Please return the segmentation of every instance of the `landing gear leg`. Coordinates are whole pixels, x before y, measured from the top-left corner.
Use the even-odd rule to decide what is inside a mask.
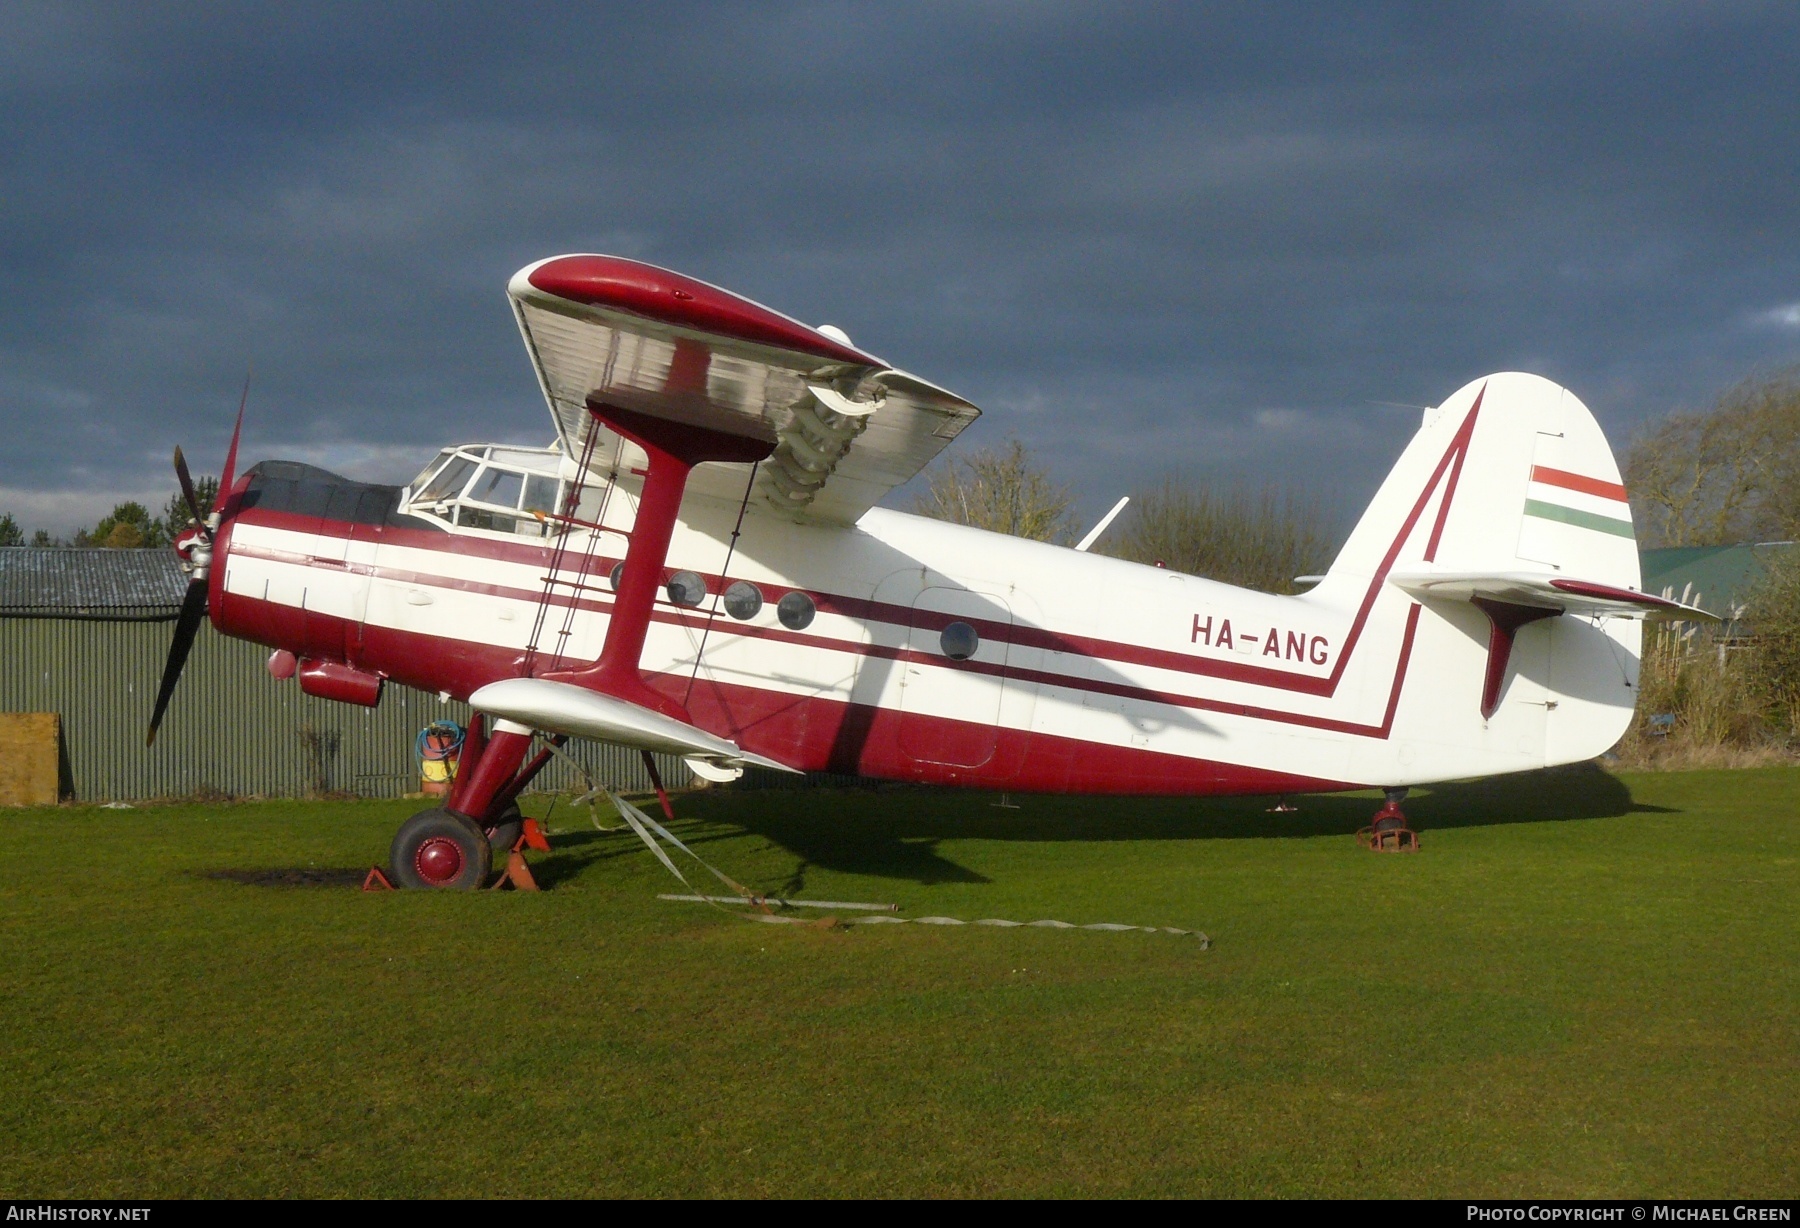
[[[515,799],[551,758],[548,749],[521,767],[531,740],[531,730],[501,721],[489,734],[479,713],[471,721],[465,748],[466,775],[458,779],[444,806],[416,814],[402,826],[391,848],[392,883],[400,887],[475,890],[483,886],[497,862],[504,861],[503,879],[520,889],[536,890],[520,850],[527,846],[547,851],[549,846],[536,822],[522,818]]]
[[[1405,787],[1385,788],[1385,803],[1374,817],[1371,826],[1363,829],[1357,833],[1358,842],[1362,847],[1379,852],[1416,852],[1418,848],[1417,834],[1410,828],[1400,806],[1410,790]]]

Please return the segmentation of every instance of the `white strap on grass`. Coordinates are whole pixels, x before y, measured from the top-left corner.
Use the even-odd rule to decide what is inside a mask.
[[[755,896],[747,900],[734,896],[687,895],[668,893],[659,893],[657,898],[670,901],[739,904],[746,903],[771,905],[777,907],[798,907],[856,911],[895,912],[899,910],[899,904],[880,903],[791,899]]]
[[[1046,919],[1027,922],[993,918],[982,919],[970,922],[955,918],[939,916],[911,918],[876,915],[845,920],[842,924],[909,924],[943,926],[960,926],[969,925],[1014,928],[1026,927],[1033,928],[1072,929],[1107,932],[1143,932],[1195,937],[1203,950],[1210,948],[1210,938],[1204,932],[1173,927],[1143,926],[1114,923],[1093,923],[1082,925],[1058,920]],[[755,919],[776,924],[818,925],[802,918],[777,915],[764,915]]]
[[[699,856],[653,818],[609,790],[606,795],[632,829],[663,864],[684,886],[693,887],[653,836],[652,832],[693,859],[741,897],[733,900],[696,893],[688,896],[661,894],[660,899],[707,903],[717,908],[721,903],[742,903],[760,908],[788,902],[763,899],[722,873]],[[942,926],[976,926],[1075,929],[1106,932],[1144,932],[1196,937],[1202,949],[1210,948],[1210,939],[1204,932],[1173,927],[1141,926],[1116,923],[1092,923],[1083,925],[1050,919],[1022,922],[992,917],[971,922],[944,916],[904,918],[881,914],[848,919],[844,924],[912,924]],[[892,908],[897,906],[831,902],[792,901],[792,904],[849,909]],[[779,924],[818,925],[805,919],[764,912],[750,919]]]
[[[737,893],[746,904],[757,904],[757,898],[751,891],[727,876],[700,857],[652,817],[617,795],[607,791],[606,795],[626,822],[662,863],[685,887],[694,888],[652,835],[652,832],[687,855],[711,873],[728,888]],[[707,902],[713,902],[706,897],[700,897]]]

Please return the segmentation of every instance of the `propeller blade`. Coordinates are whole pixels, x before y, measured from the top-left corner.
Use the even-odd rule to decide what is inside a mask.
[[[181,448],[177,446],[174,451],[174,464],[181,491],[189,510],[194,523],[199,526],[210,542],[211,535],[202,512],[192,479]]]
[[[174,635],[147,736],[146,746],[153,745],[161,722],[192,646],[201,622],[206,617],[207,597],[207,580],[195,579],[189,583],[176,624]]]
[[[219,488],[215,503],[222,509],[224,501],[228,498],[235,476],[235,470],[239,441],[250,384],[250,375],[247,371],[245,383],[235,426],[225,465],[219,480]]]

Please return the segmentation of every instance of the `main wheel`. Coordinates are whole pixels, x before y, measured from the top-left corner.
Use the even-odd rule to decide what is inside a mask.
[[[491,868],[491,849],[486,832],[474,821],[440,808],[417,813],[400,826],[391,848],[391,865],[397,885],[408,888],[478,889],[485,883]]]
[[[484,825],[492,853],[498,857],[504,857],[517,842],[523,830],[523,816],[516,803],[508,806],[491,824]]]

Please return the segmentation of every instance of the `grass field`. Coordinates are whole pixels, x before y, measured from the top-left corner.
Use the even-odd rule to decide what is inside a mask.
[[[415,803],[288,803],[6,812],[0,875],[0,1193],[7,1196],[772,1194],[1794,1196],[1800,1173],[1800,769],[1610,777],[1591,770],[1438,790],[1408,805],[1425,841],[1418,857],[1378,857],[1354,847],[1370,798],[1302,798],[1298,815],[1267,815],[1264,803],[1019,798],[1020,810],[994,809],[991,796],[914,791],[709,792],[680,799],[678,832],[725,871],[773,893],[902,903],[907,914],[1146,923],[1205,929],[1215,946],[1164,934],[898,925],[826,929],[745,923],[704,907],[656,900],[674,884],[629,833],[598,834],[561,809],[557,852],[535,857],[543,894],[368,894],[340,885],[271,887],[213,877],[219,871],[366,869]]]

